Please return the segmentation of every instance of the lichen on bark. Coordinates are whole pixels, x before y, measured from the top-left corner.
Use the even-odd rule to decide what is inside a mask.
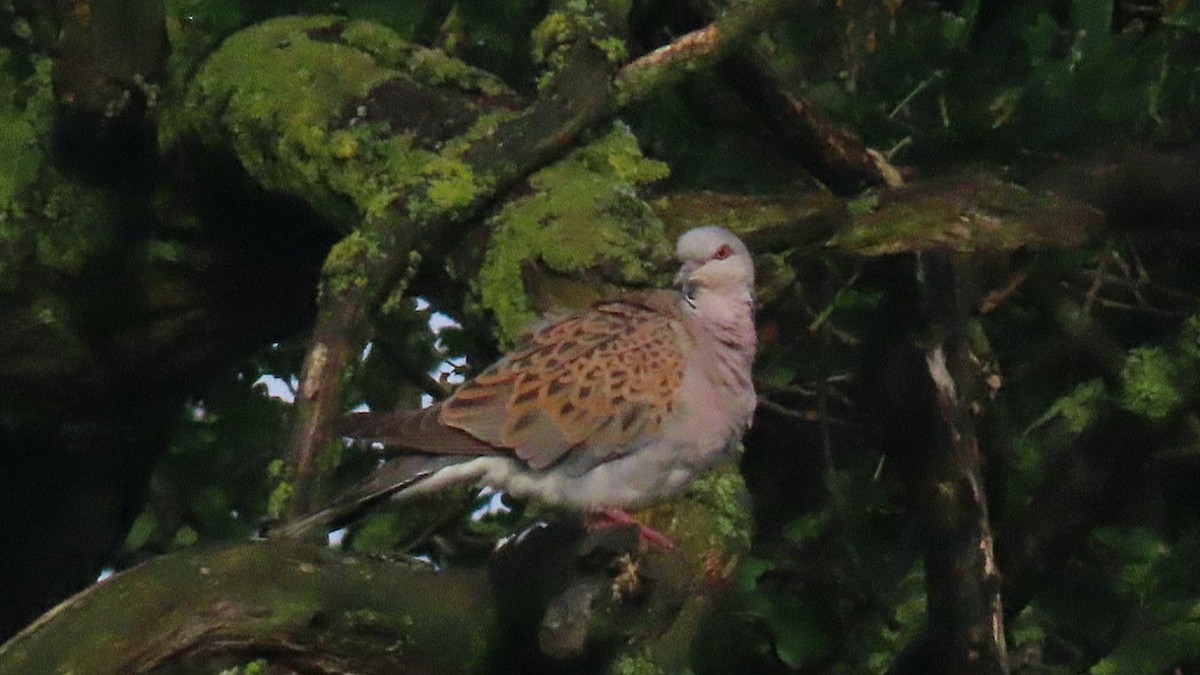
[[[551,274],[593,276],[609,284],[644,285],[667,280],[655,272],[669,259],[670,249],[663,223],[635,193],[638,187],[667,176],[667,165],[643,157],[631,132],[617,123],[608,133],[529,177],[528,183],[534,193],[511,201],[492,219],[493,230],[490,245],[479,274],[478,293],[482,307],[496,315],[498,337],[503,345],[512,345],[546,308],[532,301],[523,278],[532,265]],[[578,298],[582,305],[589,298]]]
[[[198,138],[207,145],[230,148],[250,176],[266,188],[300,195],[342,230],[349,230],[365,219],[385,217],[388,208],[411,192],[424,192],[409,202],[409,211],[459,209],[477,199],[478,180],[457,156],[467,144],[452,142],[458,135],[484,135],[517,106],[518,99],[499,79],[438,51],[409,43],[387,28],[369,22],[317,16],[276,18],[232,34],[197,71],[181,104],[166,111],[159,141],[168,149],[184,138]]]

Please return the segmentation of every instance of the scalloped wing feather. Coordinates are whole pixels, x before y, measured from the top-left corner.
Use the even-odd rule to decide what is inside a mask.
[[[562,318],[537,331],[529,341],[468,383],[440,405],[440,422],[494,446],[513,449],[518,456],[538,470],[568,459],[574,471],[583,470],[636,447],[639,439],[655,432],[672,409],[674,396],[682,381],[685,357],[677,293],[653,292],[629,300],[604,302],[587,311]]]

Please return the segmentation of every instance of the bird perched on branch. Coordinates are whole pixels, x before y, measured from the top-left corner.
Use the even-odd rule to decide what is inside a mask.
[[[673,290],[655,290],[595,304],[591,309],[555,319],[444,400],[422,410],[353,415],[339,431],[347,437],[379,443],[401,456],[384,464],[365,483],[331,508],[283,527],[286,532],[309,531],[316,521],[331,526],[363,506],[388,497],[430,492],[460,482],[486,484],[517,496],[575,508],[616,522],[632,522],[624,511],[675,494],[731,450],[749,426],[757,402],[750,375],[756,347],[753,307],[754,266],[744,242],[726,229],[709,225],[689,230],[678,239],[675,254],[681,264]],[[643,529],[653,539],[662,535]]]

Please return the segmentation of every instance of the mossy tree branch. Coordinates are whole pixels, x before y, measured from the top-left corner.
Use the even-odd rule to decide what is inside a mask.
[[[266,654],[299,672],[322,673],[345,672],[384,673],[409,672],[419,664],[444,672],[463,671],[485,646],[492,627],[486,618],[491,598],[484,576],[477,571],[439,574],[423,568],[404,569],[394,563],[360,558],[346,559],[328,550],[297,543],[246,543],[214,549],[160,557],[88,589],[66,601],[0,647],[0,673],[71,672],[92,674],[147,673],[170,663],[218,659],[232,665]]]
[[[512,672],[599,672],[603,671],[678,672],[685,669],[702,618],[732,589],[735,562],[749,550],[748,497],[734,461],[691,487],[682,499],[650,509],[643,517],[672,536],[678,546],[672,551],[640,549],[637,527],[611,528],[588,532],[561,520],[531,528],[490,556],[487,567],[459,567],[442,571],[287,541],[243,543],[158,557],[94,586],[58,606],[0,648],[0,673],[69,672],[85,675],[161,672],[214,672],[261,659],[271,665],[303,673]]]

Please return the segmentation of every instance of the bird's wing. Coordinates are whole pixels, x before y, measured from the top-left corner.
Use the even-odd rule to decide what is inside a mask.
[[[490,445],[510,449],[533,468],[542,469],[568,458],[577,472],[631,449],[639,438],[654,433],[672,409],[674,396],[682,380],[685,354],[679,322],[678,294],[663,291],[648,293],[629,300],[602,302],[588,311],[564,317],[538,330],[525,345],[515,350],[462,387],[440,405],[440,422]]]
[[[380,443],[387,447],[409,449],[431,454],[460,455],[503,454],[505,450],[472,435],[461,429],[444,425],[440,420],[441,402],[424,409],[387,412],[358,413],[342,419],[335,425],[334,434]]]

